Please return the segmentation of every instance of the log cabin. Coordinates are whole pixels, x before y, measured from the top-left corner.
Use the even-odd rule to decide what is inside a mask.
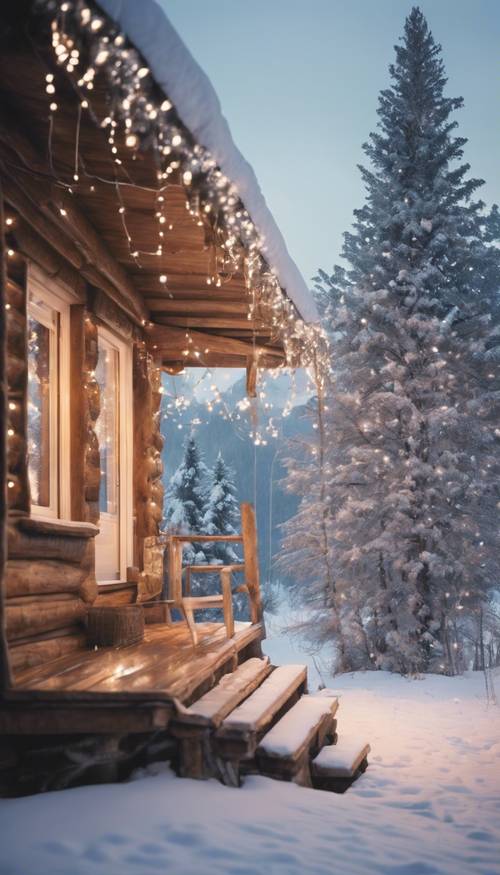
[[[235,147],[211,85],[154,1],[19,0],[1,4],[0,82],[1,360],[0,387],[5,426],[1,433],[0,564],[0,794],[15,795],[91,781],[120,779],[152,758],[171,759],[179,773],[199,778],[213,773],[230,783],[239,783],[245,761],[267,774],[312,783],[314,757],[335,732],[336,700],[305,698],[305,667],[272,668],[261,652],[263,629],[252,508],[244,508],[242,536],[251,619],[246,623],[192,623],[192,609],[176,620],[162,598],[166,536],[161,533],[162,491],[160,411],[162,370],[175,375],[187,367],[246,367],[248,394],[254,395],[258,369],[318,363],[325,352],[314,304],[268,209],[252,171]],[[284,759],[265,743],[268,730],[280,733],[280,718],[294,706],[304,709],[306,733]],[[367,765],[364,749],[345,778],[347,783]],[[182,610],[185,605],[179,590],[172,603]],[[231,590],[226,588],[224,606],[230,611]]]

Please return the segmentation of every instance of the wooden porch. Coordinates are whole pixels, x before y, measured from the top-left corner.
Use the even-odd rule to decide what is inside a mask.
[[[152,700],[160,693],[166,698],[188,704],[213,685],[218,676],[235,668],[240,660],[258,647],[263,632],[261,623],[235,622],[235,636],[228,640],[224,624],[212,622],[197,623],[199,639],[197,646],[193,646],[189,630],[184,621],[171,624],[155,623],[146,626],[144,641],[130,646],[77,651],[20,673],[17,677],[14,690],[24,690],[95,693],[103,700],[117,694],[141,693],[143,699],[150,693]]]

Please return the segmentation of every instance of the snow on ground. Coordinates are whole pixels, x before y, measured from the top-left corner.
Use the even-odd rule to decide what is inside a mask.
[[[369,741],[372,747],[368,772],[344,795],[329,794],[252,776],[241,790],[226,788],[214,781],[200,782],[178,779],[168,770],[124,784],[81,788],[14,800],[0,800],[0,875],[144,875],[155,872],[171,875],[340,875],[500,875],[500,707],[486,703],[483,677],[480,672],[457,678],[429,676],[413,681],[383,673],[360,673],[333,679],[329,686],[340,696],[339,731]],[[496,675],[497,694],[500,699],[500,672]]]

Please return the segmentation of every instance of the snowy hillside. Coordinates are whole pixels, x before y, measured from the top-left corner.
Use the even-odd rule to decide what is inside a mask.
[[[339,732],[366,736],[372,747],[368,772],[344,795],[335,795],[260,778],[249,778],[242,790],[226,788],[213,781],[203,782],[176,779],[169,770],[121,785],[82,788],[40,796],[0,802],[0,875],[145,875],[148,871],[176,875],[414,875],[500,875],[500,707],[486,704],[482,673],[453,678],[427,676],[418,681],[375,672],[339,677],[331,685],[340,697]],[[495,681],[500,695],[500,672]]]

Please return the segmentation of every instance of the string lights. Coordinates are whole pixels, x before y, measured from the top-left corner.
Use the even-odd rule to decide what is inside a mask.
[[[329,368],[328,344],[320,326],[306,324],[298,315],[293,304],[282,291],[275,270],[267,264],[261,253],[265,243],[239,196],[237,186],[221,171],[209,150],[194,141],[179,119],[169,98],[160,94],[144,61],[117,26],[81,0],[60,4],[50,0],[39,0],[39,8],[51,15],[52,45],[56,61],[70,76],[80,98],[79,116],[83,107],[96,116],[90,102],[97,75],[106,77],[108,101],[107,116],[99,123],[105,129],[113,163],[119,172],[125,173],[120,148],[134,157],[141,148],[153,151],[156,164],[158,185],[154,206],[159,239],[153,253],[143,253],[134,245],[126,225],[126,208],[121,198],[120,183],[116,182],[118,209],[132,258],[136,261],[144,254],[161,256],[164,252],[165,236],[173,227],[166,213],[165,189],[173,174],[184,186],[187,210],[199,226],[204,228],[211,254],[207,285],[221,286],[239,270],[243,273],[249,297],[249,321],[259,320],[272,327],[272,337],[284,345],[286,366],[314,366],[318,373],[326,374]],[[51,103],[57,109],[55,77],[48,73],[45,88]],[[161,270],[158,275],[159,288],[168,289],[168,275]],[[207,350],[193,348],[192,352],[202,365]],[[78,184],[80,173],[76,144],[74,182]]]

